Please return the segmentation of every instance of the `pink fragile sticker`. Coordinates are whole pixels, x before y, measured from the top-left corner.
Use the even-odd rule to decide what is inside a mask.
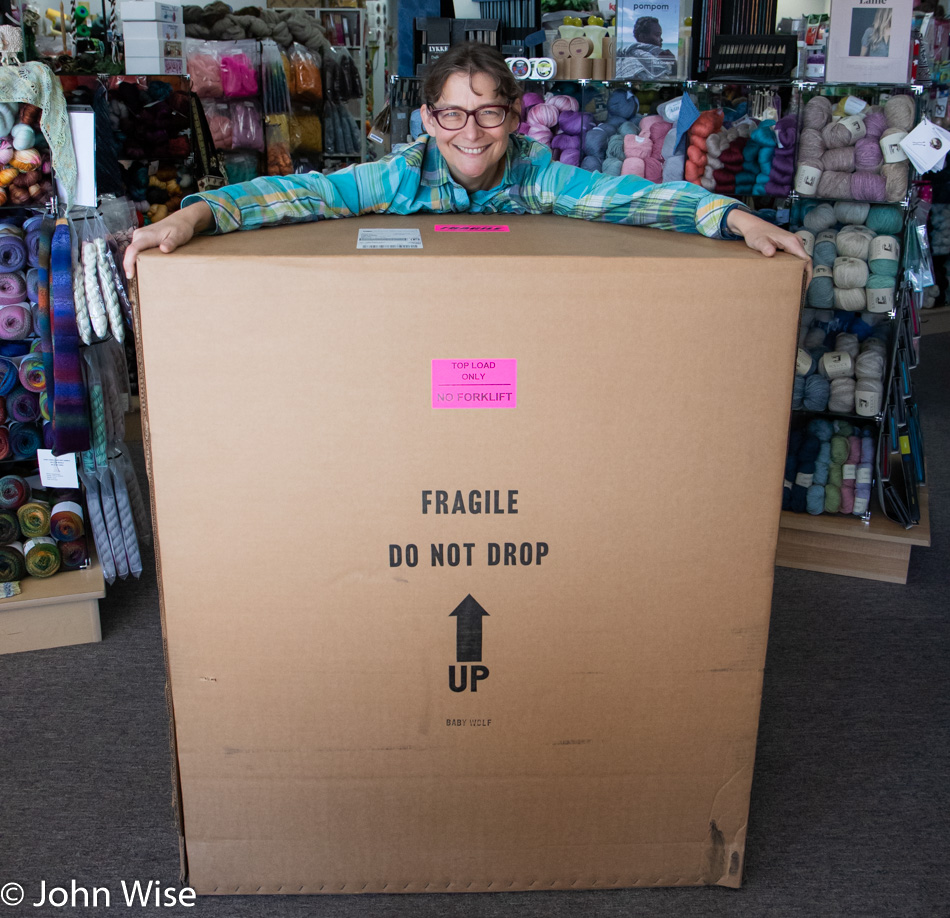
[[[438,359],[432,361],[432,408],[517,408],[517,359]]]
[[[436,224],[433,229],[437,232],[504,232],[506,233],[510,231],[508,225],[472,225],[450,224]]]

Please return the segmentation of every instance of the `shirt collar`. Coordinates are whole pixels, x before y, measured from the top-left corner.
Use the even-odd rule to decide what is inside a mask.
[[[515,184],[515,178],[520,166],[529,162],[538,165],[551,159],[550,150],[545,146],[532,141],[524,135],[512,133],[509,137],[505,160],[505,169],[500,183],[504,188]],[[421,181],[423,185],[436,187],[457,184],[450,174],[446,161],[439,150],[435,138],[428,136],[423,164]]]

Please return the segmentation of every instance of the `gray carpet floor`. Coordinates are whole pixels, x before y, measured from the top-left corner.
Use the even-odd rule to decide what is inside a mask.
[[[201,897],[193,908],[125,908],[119,881],[155,880],[164,886],[177,886],[179,858],[172,813],[162,647],[153,567],[137,582],[118,583],[101,604],[102,644],[0,656],[0,887],[16,881],[27,889],[25,905],[0,908],[0,916],[155,913],[206,918],[291,918],[295,916],[537,916],[564,915],[729,918],[946,918],[950,913],[948,820],[950,809],[950,570],[947,563],[950,528],[950,334],[927,335],[917,381],[929,459],[932,548],[913,551],[908,585],[900,586],[778,568],[747,847],[745,886],[741,889],[646,889],[590,892],[358,897]],[[113,892],[111,909],[32,908],[43,879],[51,885],[105,886]]]

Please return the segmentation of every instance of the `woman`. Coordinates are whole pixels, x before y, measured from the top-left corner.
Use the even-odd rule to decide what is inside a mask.
[[[520,122],[521,91],[499,52],[485,44],[469,43],[452,48],[433,65],[423,85],[422,121],[429,135],[377,162],[357,165],[327,176],[317,173],[262,178],[185,198],[181,210],[158,223],[136,230],[125,256],[125,271],[133,277],[136,254],[154,246],[167,253],[188,242],[195,233],[213,233],[371,213],[552,213],[585,219],[699,233],[715,238],[743,238],[749,247],[771,257],[780,248],[810,262],[799,238],[756,217],[734,199],[713,195],[698,186],[683,182],[655,184],[636,176],[610,177],[553,161],[549,148],[515,132]]]
[[[889,44],[892,20],[892,9],[881,9],[876,12],[871,26],[865,30],[862,38],[860,56],[888,57],[889,53]]]

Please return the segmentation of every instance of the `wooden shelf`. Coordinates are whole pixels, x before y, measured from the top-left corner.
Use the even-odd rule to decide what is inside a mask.
[[[62,572],[45,579],[26,577],[21,581],[21,595],[0,600],[0,654],[11,653],[101,641],[98,600],[105,596],[105,585],[101,566],[93,551],[90,566],[83,570]]]
[[[929,495],[926,488],[921,488],[919,494],[921,513],[921,523],[908,530],[886,518],[880,510],[873,513],[869,522],[840,515],[823,514],[818,516],[783,511],[781,515],[776,561],[777,566],[897,583],[906,584],[911,550],[915,546],[930,547]]]

